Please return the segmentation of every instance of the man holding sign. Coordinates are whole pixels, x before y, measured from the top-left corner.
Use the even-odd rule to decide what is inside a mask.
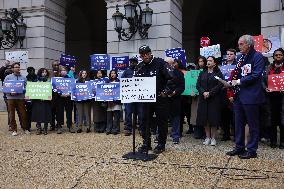
[[[135,74],[136,77],[152,77],[156,76],[156,102],[150,103],[145,103],[144,109],[143,113],[144,113],[142,126],[141,130],[143,139],[143,145],[137,150],[143,153],[147,153],[150,148],[151,150],[150,134],[149,125],[152,115],[150,112],[155,112],[157,121],[158,129],[158,144],[154,150],[154,153],[161,153],[165,150],[165,146],[167,137],[168,127],[167,121],[169,112],[168,111],[169,100],[165,91],[168,81],[173,78],[173,70],[169,66],[163,59],[154,57],[149,46],[144,45],[139,48],[139,52],[140,56],[143,61],[137,66]]]
[[[16,81],[23,81],[22,87],[21,85],[21,90],[15,90],[19,87],[15,86],[14,86],[11,92],[6,92],[7,97],[8,101],[8,112],[10,120],[10,124],[12,131],[12,135],[15,136],[17,135],[17,126],[15,118],[15,110],[17,109],[20,118],[22,123],[22,128],[25,132],[26,134],[30,134],[30,133],[27,129],[26,131],[27,125],[27,116],[25,108],[24,92],[23,90],[26,83],[26,77],[22,76],[20,72],[20,63],[17,62],[12,65],[13,73],[5,77],[4,84],[5,86],[5,82]],[[2,91],[5,92],[5,90]]]

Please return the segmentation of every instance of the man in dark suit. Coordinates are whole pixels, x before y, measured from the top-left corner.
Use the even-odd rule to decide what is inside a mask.
[[[259,113],[260,105],[265,102],[265,98],[262,86],[262,73],[264,70],[264,61],[263,57],[261,53],[255,51],[254,46],[254,40],[252,36],[248,35],[243,35],[245,36],[240,37],[238,43],[239,48],[242,55],[234,71],[233,70],[232,81],[233,88],[235,95],[234,101],[235,129],[235,143],[236,145],[234,150],[227,152],[227,155],[232,156],[238,155],[242,159],[246,159],[255,158],[258,156],[256,152],[258,147],[259,133]],[[245,125],[248,124],[249,128],[249,134],[250,136],[246,147],[245,144]]]

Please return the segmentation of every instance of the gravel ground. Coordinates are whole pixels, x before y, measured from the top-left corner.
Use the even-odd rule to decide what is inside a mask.
[[[21,130],[18,136],[12,137],[7,128],[7,113],[1,112],[0,117],[0,188],[10,189],[21,188],[281,188],[284,188],[284,150],[273,149],[261,143],[257,159],[241,160],[236,157],[229,157],[225,155],[226,151],[230,150],[233,145],[232,141],[226,142],[219,142],[217,147],[203,147],[202,141],[194,139],[190,136],[186,135],[182,138],[180,145],[173,145],[169,137],[166,151],[158,156],[158,158],[150,162],[135,161],[122,159],[122,155],[130,151],[132,147],[132,137],[126,137],[122,134],[116,135],[117,136],[93,133],[87,133],[73,134],[66,132],[61,135],[52,132],[47,135],[35,135],[35,127],[33,124],[33,130],[31,135],[24,135]],[[136,140],[141,144],[141,137]]]

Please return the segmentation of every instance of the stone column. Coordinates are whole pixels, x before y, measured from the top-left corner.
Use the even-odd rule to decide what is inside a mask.
[[[261,0],[261,32],[264,36],[265,38],[275,36],[275,37],[279,37],[282,43],[281,47],[284,47],[284,14],[283,5],[281,4],[281,0]]]
[[[116,4],[119,4],[120,12],[124,14],[124,8],[123,6],[126,0],[115,1],[113,0],[106,0],[107,4],[107,53],[111,55],[130,55],[138,53],[138,49],[140,46],[145,44],[150,46],[154,55],[163,58],[165,49],[176,47],[182,47],[182,0],[150,0],[149,6],[153,11],[153,22],[151,27],[149,30],[148,39],[141,39],[138,33],[131,40],[127,41],[119,41],[118,38],[117,32],[114,30],[112,16],[116,9]],[[141,0],[140,4],[143,10],[145,7],[145,0]]]
[[[19,49],[19,44],[17,44],[12,48],[8,50],[0,50],[0,66],[2,65],[5,58],[5,51],[24,50],[29,50],[29,65],[27,66],[32,66],[38,69],[42,67],[51,68],[50,64],[53,60],[57,60],[61,53],[65,51],[65,0],[0,0],[0,16],[3,16],[5,9],[16,8],[23,14],[25,23],[27,24],[27,30],[26,37],[23,44],[24,44],[23,49]]]

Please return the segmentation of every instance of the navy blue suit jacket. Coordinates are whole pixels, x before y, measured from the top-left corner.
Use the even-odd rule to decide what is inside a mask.
[[[253,49],[250,49],[249,53],[247,55],[244,60],[244,63],[242,67],[242,76],[240,80],[240,85],[239,100],[240,100],[242,104],[260,104],[265,102],[265,98],[264,91],[262,86],[262,82],[263,78],[262,74],[264,70],[265,64],[264,59],[262,54],[258,52]],[[247,68],[251,68],[251,70],[247,72]]]

